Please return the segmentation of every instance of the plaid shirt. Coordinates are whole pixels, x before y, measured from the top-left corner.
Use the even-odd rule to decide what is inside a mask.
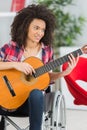
[[[19,48],[15,42],[11,41],[9,41],[11,42],[4,45],[4,46],[0,48],[0,57],[2,60],[3,61],[10,61],[8,62],[15,61],[21,61],[22,56],[24,52],[24,48],[23,47]],[[44,64],[45,64],[50,61],[53,60],[53,51],[51,47],[49,46],[44,46],[44,44],[42,44],[42,60]]]

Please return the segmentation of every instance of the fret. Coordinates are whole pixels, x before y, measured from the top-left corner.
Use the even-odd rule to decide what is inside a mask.
[[[45,73],[46,72],[48,71],[48,66],[45,65],[43,68]]]
[[[56,68],[58,65],[54,60],[54,67]]]
[[[63,56],[61,59],[62,62],[60,63],[62,64],[66,62],[66,56]]]
[[[50,69],[49,63],[44,66],[48,72]]]
[[[55,60],[48,63],[47,64],[40,67],[36,69],[35,68],[36,73],[35,76],[37,77],[47,72],[49,72],[49,71],[54,69],[60,65],[61,65],[66,62],[69,61],[69,57],[67,57],[71,54],[75,57],[77,57],[79,55],[77,54],[82,55],[82,53],[81,49],[77,49],[79,50],[76,50],[66,55]]]
[[[60,64],[59,60],[57,59],[53,62],[56,62],[57,66],[61,65]]]
[[[43,73],[46,71],[46,67],[44,66],[41,68]]]
[[[40,74],[41,76],[41,67],[40,67],[36,69],[35,68],[36,76],[37,78]]]
[[[54,68],[55,68],[55,62],[54,61],[49,63],[50,69],[50,70]]]
[[[64,56],[65,60],[65,62],[69,61],[69,57],[67,57],[71,54],[66,54],[68,55]]]
[[[50,70],[49,65],[50,64],[47,64],[45,65],[46,71]]]
[[[40,74],[43,73],[45,73],[46,69],[45,70],[45,66],[42,66],[40,69]]]
[[[83,54],[81,50],[82,49],[78,49],[79,56],[80,55],[82,55]]]
[[[50,64],[46,64],[44,67],[43,65],[44,69],[44,73],[50,71],[51,69],[49,65]],[[43,68],[42,67],[42,69],[43,69]]]
[[[56,60],[59,60],[60,66],[62,63],[62,57]]]
[[[72,52],[72,54],[74,57],[78,57],[77,56],[79,53],[75,51],[76,52]]]

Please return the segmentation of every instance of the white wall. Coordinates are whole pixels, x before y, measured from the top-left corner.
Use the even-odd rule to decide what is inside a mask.
[[[5,12],[8,11],[6,12],[10,11],[11,7],[12,0],[2,0],[0,4],[0,12]],[[32,3],[32,0],[26,0],[25,2],[25,6]]]
[[[76,45],[81,45],[87,43],[87,0],[73,0],[73,3],[74,5],[68,7],[67,10],[71,12],[71,14],[77,16],[77,17],[80,16],[84,17],[86,20],[86,21],[83,27],[82,35],[78,36],[76,43]]]
[[[11,5],[11,1],[13,0],[2,0],[0,4],[0,12],[3,12],[10,11]]]
[[[74,0],[77,1],[77,8],[78,12],[77,10],[78,14],[79,14],[86,18],[86,22],[84,26],[83,33],[83,35],[78,38],[78,44],[82,45],[83,44],[87,43],[87,0]]]

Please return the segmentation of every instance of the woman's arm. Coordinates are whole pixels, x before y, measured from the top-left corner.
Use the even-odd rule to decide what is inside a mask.
[[[13,69],[15,69],[22,72],[26,74],[31,74],[32,76],[32,72],[35,73],[35,71],[33,67],[29,64],[24,62],[5,62],[1,61],[0,64],[0,70]]]

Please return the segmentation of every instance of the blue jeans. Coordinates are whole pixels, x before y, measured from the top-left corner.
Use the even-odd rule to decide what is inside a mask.
[[[29,104],[29,108],[30,112],[29,110],[30,115],[29,113],[30,119],[30,130],[41,130],[42,119],[44,106],[44,101],[42,100],[44,100],[42,91],[37,90],[33,90],[30,95],[29,99],[28,100]]]
[[[42,120],[43,113],[44,107],[44,97],[42,91],[36,89],[32,91],[31,92],[28,99],[27,100],[22,106],[15,111],[13,112],[3,111],[5,110],[0,109],[0,115],[5,115],[20,116],[27,116],[25,115],[29,116],[30,128],[30,130],[41,130]]]

